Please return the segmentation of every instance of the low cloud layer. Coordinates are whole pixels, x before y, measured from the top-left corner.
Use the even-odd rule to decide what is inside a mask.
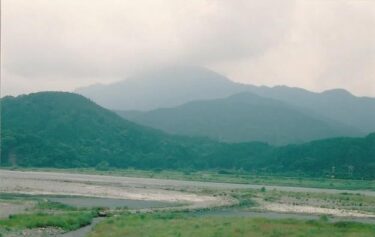
[[[125,78],[133,73],[172,64],[190,64],[204,66],[225,74],[233,80],[258,85],[285,85],[302,87],[317,91],[338,87],[347,89],[358,95],[375,96],[375,2],[371,0],[292,1],[206,0],[183,1],[179,0],[142,0],[136,1],[104,0],[2,0],[2,94],[16,94],[44,90],[72,90],[77,87],[95,83],[107,83]]]

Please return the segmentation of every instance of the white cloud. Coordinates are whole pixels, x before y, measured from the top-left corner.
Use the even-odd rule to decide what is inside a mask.
[[[187,1],[179,0],[140,0],[136,1],[124,0],[2,0],[2,35],[3,91],[7,94],[18,94],[24,92],[43,90],[71,90],[82,85],[99,82],[104,83],[121,79],[134,72],[166,64],[183,63],[208,66],[218,71],[223,72],[235,80],[250,83],[271,85],[280,84],[305,87],[316,90],[334,87],[344,87],[357,93],[375,96],[375,80],[374,45],[375,39],[374,30],[375,7],[372,1],[300,1],[198,0]]]
[[[302,87],[317,91],[333,88],[345,88],[359,95],[366,95],[375,96],[375,2],[371,1],[298,1],[293,16],[293,23],[290,27],[289,35],[275,47],[267,51],[258,57],[251,57],[238,61],[232,61],[217,65],[211,65],[211,67],[232,76],[235,80],[258,84],[277,85],[284,84]]]

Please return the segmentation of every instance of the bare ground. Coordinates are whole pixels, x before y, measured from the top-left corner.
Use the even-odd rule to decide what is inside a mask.
[[[260,205],[260,209],[273,212],[284,213],[301,213],[305,214],[324,215],[330,215],[339,217],[343,217],[366,218],[375,218],[375,215],[371,213],[361,212],[354,210],[350,210],[338,209],[332,208],[318,207],[311,205],[296,205],[285,203],[276,203],[268,202],[257,200]]]
[[[0,192],[7,193],[17,193],[41,195],[70,195],[124,199],[139,200],[145,200],[171,202],[182,203],[187,203],[192,208],[199,208],[223,206],[232,204],[235,201],[228,198],[216,197],[209,195],[198,194],[185,191],[176,191],[182,187],[170,185],[162,180],[152,180],[148,179],[89,175],[83,175],[60,173],[38,172],[31,172],[9,171],[0,170]]]
[[[202,208],[226,206],[234,204],[237,201],[227,196],[215,196],[202,192],[198,192],[206,189],[217,190],[252,189],[262,187],[258,185],[220,183],[187,181],[160,179],[124,177],[97,175],[75,174],[47,172],[29,172],[0,170],[0,192],[15,193],[61,195],[73,195],[99,197],[125,199],[162,201],[167,202],[185,203],[189,204],[189,208]],[[352,217],[374,217],[373,215],[352,210],[345,210],[317,207],[310,205],[301,205],[297,206],[280,203],[269,203],[265,202],[260,205],[263,210],[282,212],[321,214]],[[345,190],[301,188],[278,186],[266,186],[267,190],[271,189],[296,192],[312,192],[341,193],[343,192],[354,193],[353,191]],[[371,196],[375,196],[375,192],[369,191],[355,191],[355,193],[360,193]]]
[[[25,212],[25,211],[27,208],[31,208],[34,204],[30,202],[21,203],[7,202],[0,202],[0,219],[3,218],[8,218],[9,215],[17,214]]]

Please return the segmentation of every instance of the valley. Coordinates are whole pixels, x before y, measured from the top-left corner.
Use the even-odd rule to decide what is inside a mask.
[[[144,170],[158,169],[163,170],[201,171],[212,170],[255,172],[259,175],[269,175],[323,178],[332,177],[339,178],[372,180],[375,176],[375,132],[362,137],[336,137],[316,140],[309,142],[279,146],[257,141],[234,143],[226,143],[203,137],[173,135],[123,119],[119,115],[96,104],[87,98],[73,93],[59,92],[41,92],[17,97],[6,97],[2,99],[2,145],[0,166],[9,167],[80,168],[94,168],[101,170],[117,168],[122,169],[132,168]],[[276,126],[269,131],[275,135],[281,126]],[[315,132],[316,129],[309,130]]]
[[[165,0],[89,0],[0,0],[1,31],[0,48],[0,237],[375,237],[375,1],[367,0],[284,0],[187,1]]]
[[[196,218],[212,219],[218,222],[222,217],[229,221],[233,218],[250,217],[257,219],[267,218],[275,225],[283,225],[284,221],[293,218],[298,222],[317,221],[324,225],[331,225],[327,222],[321,221],[323,217],[334,223],[340,223],[346,221],[375,225],[375,191],[365,190],[347,190],[269,185],[264,186],[251,184],[223,183],[139,177],[113,176],[104,173],[100,175],[77,173],[73,173],[38,171],[14,171],[1,169],[0,174],[0,212],[9,216],[35,215],[35,211],[53,216],[62,214],[71,216],[92,213],[92,218],[96,218],[97,213],[95,208],[104,208],[108,220],[104,219],[98,222],[97,227],[86,228],[84,233],[94,236],[104,226],[109,229],[107,220],[119,221],[123,218],[137,218],[142,212],[147,220],[153,221],[159,219],[158,215],[171,215],[177,218],[187,218],[194,222]],[[56,229],[44,221],[39,224],[49,228],[39,229],[47,236],[54,236],[69,232],[70,228],[77,229],[77,227],[64,227]],[[12,227],[0,219],[0,232],[8,236],[17,236],[18,230],[23,228],[21,223]],[[47,205],[49,211],[40,209],[42,205]]]
[[[34,237],[59,237],[108,236],[107,231],[111,232],[111,236],[188,236],[195,233],[191,226],[201,227],[199,223],[206,223],[199,231],[199,236],[241,236],[245,233],[259,233],[260,237],[298,236],[306,232],[315,237],[332,236],[373,236],[375,232],[375,164],[375,132],[359,137],[339,136],[292,144],[285,142],[298,137],[298,131],[305,135],[319,131],[328,131],[331,123],[317,123],[299,112],[292,114],[293,109],[280,103],[248,94],[234,97],[235,104],[228,103],[229,112],[240,101],[250,108],[235,135],[239,136],[242,129],[251,124],[262,127],[262,121],[273,125],[267,133],[283,137],[279,145],[258,141],[231,143],[211,138],[172,134],[132,122],[78,94],[63,92],[40,92],[22,96],[2,98],[2,126],[0,172],[0,236],[13,237],[27,236]],[[227,124],[235,124],[243,110],[239,108]],[[289,121],[301,121],[301,126],[312,125],[303,131]],[[261,108],[267,120],[253,113],[254,108]],[[285,124],[290,127],[284,131],[280,130]],[[293,133],[288,139],[283,135]],[[173,223],[176,228],[166,228]],[[284,117],[285,121],[280,121],[276,118]],[[131,223],[134,229],[123,223]],[[219,120],[219,114],[212,117]],[[256,118],[247,124],[249,118]],[[253,133],[248,129],[244,134]],[[327,135],[334,136],[331,130]],[[202,114],[195,111],[190,114]]]

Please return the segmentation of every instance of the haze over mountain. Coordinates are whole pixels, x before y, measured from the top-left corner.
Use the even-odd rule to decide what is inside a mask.
[[[323,120],[327,118],[338,122],[338,124],[344,125],[358,129],[363,133],[375,132],[375,98],[365,97],[357,97],[344,90],[339,89],[326,91],[321,93],[317,93],[298,88],[294,88],[283,86],[270,87],[249,85],[236,83],[221,75],[207,69],[196,67],[172,67],[161,70],[147,73],[130,78],[113,84],[103,85],[96,85],[84,88],[78,89],[77,93],[81,94],[91,99],[97,103],[107,108],[115,110],[137,110],[144,111],[178,106],[193,101],[215,99],[222,98],[242,92],[248,91],[263,97],[272,98],[303,109],[315,113],[315,117],[319,118]]]
[[[1,165],[29,167],[111,167],[122,168],[131,167],[145,169],[166,169],[201,170],[214,169],[245,170],[257,173],[274,174],[284,174],[320,177],[330,175],[332,166],[336,167],[336,177],[375,178],[375,133],[363,138],[338,138],[316,141],[299,145],[291,145],[280,147],[274,147],[260,142],[229,144],[217,142],[206,139],[181,137],[168,135],[158,131],[140,126],[125,120],[114,113],[103,108],[83,97],[72,93],[52,92],[42,92],[23,96],[2,98],[2,136]],[[348,166],[354,167],[354,172],[348,173]]]
[[[375,61],[373,55],[375,48],[375,32],[374,28],[375,14],[375,5],[373,0],[299,0],[232,1],[214,0],[206,1],[146,0],[130,1],[108,0],[79,1],[75,0],[50,1],[2,0],[4,10],[2,17],[2,95],[12,95],[49,90],[61,90],[70,91],[82,86],[97,83],[109,83],[139,71],[175,64],[184,64],[206,66],[223,73],[234,80],[249,84],[263,85],[290,85],[317,91],[338,87],[343,87],[359,95],[375,96]],[[133,108],[115,108],[128,110]]]
[[[249,90],[259,95],[283,101],[292,105],[299,106],[297,107],[308,109],[315,113],[350,126],[355,127],[366,133],[373,132],[375,131],[375,98],[369,97],[356,97],[346,90],[340,89],[336,89],[325,91],[321,93],[315,93],[299,88],[292,88],[284,86],[278,86],[276,87],[249,87]]]
[[[180,105],[194,100],[222,98],[247,89],[240,84],[234,83],[225,77],[219,74],[204,68],[196,67],[185,67],[179,66],[177,67],[170,67],[160,70],[144,73],[113,84],[103,85],[99,84],[83,88],[76,89],[76,92],[85,96],[93,100],[100,105],[109,109],[116,110],[149,110],[164,107],[172,107]]]
[[[298,143],[325,138],[341,136],[355,136],[364,135],[355,129],[341,124],[331,120],[318,117],[316,115],[302,109],[277,100],[258,96],[249,92],[244,92],[222,99],[208,100],[191,102],[174,108],[169,108],[153,110],[148,112],[124,111],[117,112],[125,118],[140,124],[154,128],[173,134],[208,137],[219,141],[230,142],[236,142],[259,141],[277,145],[283,145],[293,143]]]

